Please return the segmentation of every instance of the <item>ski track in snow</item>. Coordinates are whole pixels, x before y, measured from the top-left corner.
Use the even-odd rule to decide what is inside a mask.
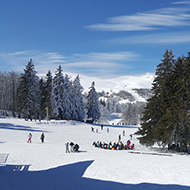
[[[3,190],[20,189],[44,189],[61,189],[62,183],[67,184],[67,189],[95,189],[99,188],[106,189],[168,189],[190,189],[190,160],[188,154],[167,152],[167,150],[156,147],[152,148],[141,146],[134,135],[132,141],[135,145],[135,150],[106,150],[93,147],[92,144],[94,141],[111,142],[117,142],[119,136],[125,130],[126,136],[122,136],[122,141],[125,142],[129,139],[129,135],[137,130],[137,128],[110,127],[107,134],[107,125],[102,131],[99,125],[94,125],[94,129],[98,129],[98,133],[91,132],[92,125],[84,123],[72,121],[50,121],[34,122],[17,119],[7,119],[0,119],[0,154],[8,155],[6,162],[6,166],[0,166],[0,184],[2,184]],[[65,144],[67,141],[77,143],[80,147],[79,152],[75,153],[65,153]],[[33,135],[32,139],[32,143],[27,143],[27,136],[30,131]],[[40,136],[43,131],[45,134],[45,143],[40,143]],[[76,178],[72,185],[68,185],[67,181]],[[52,175],[57,177],[53,177],[52,181],[46,177],[50,175],[52,179]],[[63,177],[65,180],[61,180]]]

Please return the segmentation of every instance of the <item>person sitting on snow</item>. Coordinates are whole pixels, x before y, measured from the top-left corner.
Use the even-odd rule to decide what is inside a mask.
[[[98,147],[97,143],[96,142],[95,140],[92,145],[95,145],[93,146]]]
[[[132,150],[134,149],[134,145],[133,143],[130,147],[131,151]]]
[[[108,147],[108,149],[112,149],[112,142],[110,140]]]
[[[126,148],[128,149],[131,143],[130,139],[129,141],[128,139]]]
[[[77,144],[75,144],[73,148],[73,151],[76,152],[79,150],[79,145]]]

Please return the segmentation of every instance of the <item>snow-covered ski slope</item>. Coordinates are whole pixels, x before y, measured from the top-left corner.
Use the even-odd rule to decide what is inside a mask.
[[[100,126],[94,125],[94,129],[98,129],[98,133],[91,132],[92,125],[73,121],[44,121],[40,122],[19,120],[21,119],[0,118],[0,154],[8,155],[5,166],[0,166],[0,190],[63,190],[90,190],[105,189],[109,190],[124,189],[142,190],[153,189],[181,189],[190,189],[190,158],[188,154],[167,152],[166,148],[163,150],[157,147],[147,148],[139,144],[135,136],[133,136],[132,143],[135,143],[135,150],[107,150],[96,148],[92,146],[93,141],[112,142],[117,141],[120,134],[125,130],[126,136],[122,136],[122,141],[125,142],[130,138],[129,135],[137,130],[137,128],[109,127],[109,133],[107,133],[107,125],[102,131]],[[65,144],[67,141],[77,143],[80,147],[79,152],[75,153],[65,153]],[[40,143],[40,136],[43,131],[45,134],[45,144]],[[27,143],[27,135],[32,132],[32,143]]]

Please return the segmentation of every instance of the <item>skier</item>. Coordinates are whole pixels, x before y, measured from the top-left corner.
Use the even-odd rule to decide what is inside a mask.
[[[32,135],[30,132],[28,136],[29,137],[27,143],[31,142],[29,143],[31,143]]]
[[[107,128],[107,133],[109,133],[109,128]]]
[[[123,136],[125,136],[125,130],[123,130]]]
[[[101,130],[103,130],[103,125],[101,125]]]
[[[132,134],[130,134],[130,140],[132,140]]]
[[[44,143],[44,140],[45,136],[43,132],[41,135],[41,142]]]
[[[74,144],[72,141],[70,144],[70,152],[74,152],[73,148]]]
[[[68,152],[69,154],[69,142],[68,142],[64,145],[66,145],[66,154]]]

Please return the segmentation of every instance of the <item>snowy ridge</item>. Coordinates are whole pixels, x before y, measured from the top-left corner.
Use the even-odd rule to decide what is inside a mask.
[[[90,86],[93,81],[95,82],[95,87],[97,92],[105,91],[106,92],[118,92],[121,90],[127,90],[125,91],[131,90],[135,88],[145,88],[150,89],[155,76],[154,73],[144,73],[146,74],[138,75],[129,75],[121,76],[114,78],[108,78],[110,79],[105,78],[91,77],[84,75],[79,75],[81,84],[84,88],[87,93],[88,91]],[[62,72],[65,74],[63,75],[68,74],[69,78],[73,81],[77,75],[76,73],[66,73]],[[39,75],[39,77],[43,77],[46,75]]]

